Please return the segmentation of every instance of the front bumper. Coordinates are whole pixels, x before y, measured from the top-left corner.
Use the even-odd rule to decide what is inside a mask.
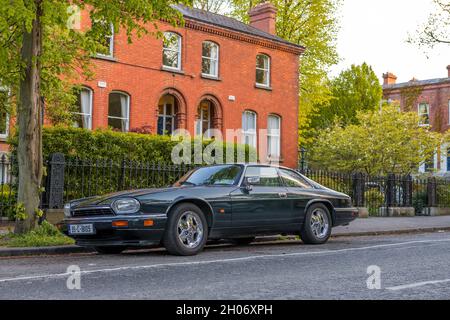
[[[143,215],[131,215],[92,217],[76,217],[66,218],[61,225],[62,232],[75,240],[77,245],[86,247],[105,246],[125,246],[129,247],[158,245],[162,239],[164,233],[167,216],[164,214],[159,214]],[[89,235],[73,235],[68,233],[69,225],[76,224],[93,224],[95,234]],[[128,227],[113,227],[112,223],[115,221],[128,221]],[[153,220],[153,226],[144,226],[144,220]]]
[[[336,208],[334,209],[335,213],[335,221],[334,226],[338,226],[347,225],[352,221],[359,217],[359,210],[356,208],[349,207],[351,208]]]

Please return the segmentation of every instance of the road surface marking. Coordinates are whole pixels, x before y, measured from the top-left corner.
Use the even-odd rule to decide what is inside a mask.
[[[366,250],[406,245],[437,242],[450,242],[450,238],[445,239],[421,240],[395,243],[378,245],[361,247],[346,248],[342,249],[317,251],[298,252],[282,254],[277,254],[257,255],[242,257],[223,259],[195,261],[168,263],[148,265],[126,266],[111,268],[88,270],[81,271],[81,274],[91,274],[95,273],[145,269],[182,266],[197,265],[243,261],[268,258],[279,258],[297,256],[333,254],[345,252]],[[70,276],[70,273],[59,273],[57,274],[51,274],[27,276],[23,276],[0,279],[0,283],[17,281],[45,279],[64,277]]]
[[[443,280],[435,280],[419,282],[403,285],[396,286],[390,287],[388,287],[385,289],[394,291],[407,289],[419,287],[427,285],[445,283],[450,282],[450,279],[445,279]]]

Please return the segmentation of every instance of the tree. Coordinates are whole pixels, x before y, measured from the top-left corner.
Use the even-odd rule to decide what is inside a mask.
[[[382,98],[382,88],[376,75],[370,66],[365,63],[361,65],[353,65],[348,69],[341,72],[339,76],[332,80],[330,83],[332,98],[327,105],[323,106],[320,113],[312,116],[311,125],[311,129],[308,134],[311,136],[317,135],[317,131],[332,126],[337,119],[343,126],[357,123],[357,112],[374,110],[379,108],[380,102]]]
[[[9,88],[11,100],[15,102],[18,116],[17,126],[19,137],[17,152],[18,158],[18,201],[20,210],[16,224],[15,232],[22,233],[34,228],[39,201],[43,169],[42,148],[42,112],[45,101],[46,112],[64,101],[69,104],[75,100],[69,79],[80,71],[88,75],[90,57],[105,47],[105,37],[111,34],[111,24],[117,32],[121,28],[125,29],[130,43],[133,36],[141,36],[150,32],[146,27],[156,20],[163,19],[174,24],[181,21],[181,15],[169,5],[176,3],[189,3],[189,0],[129,0],[125,1],[81,0],[30,0],[18,1],[0,0],[0,85]],[[78,31],[71,29],[69,23],[74,8],[87,9],[92,25],[88,30]]]
[[[419,166],[430,158],[438,148],[442,138],[440,134],[433,132],[427,127],[420,126],[418,115],[414,112],[401,112],[397,106],[384,106],[382,111],[358,111],[357,116],[358,124],[352,124],[344,128],[338,123],[322,132],[310,151],[310,159],[312,167],[326,168],[330,170],[349,172],[360,171],[369,174],[384,174],[389,173],[406,174],[417,170]]]
[[[194,7],[207,11],[215,13],[221,13],[228,7],[230,0],[194,0]]]
[[[418,36],[409,36],[409,42],[418,44],[419,46],[427,48],[432,48],[436,45],[441,44],[450,44],[450,1],[446,0],[434,0],[436,11],[431,14],[430,15],[427,22],[422,26],[421,26],[417,32]]]
[[[300,108],[299,121],[300,139],[304,141],[305,133],[309,131],[311,115],[320,112],[320,107],[326,104],[332,96],[328,86],[327,76],[329,67],[338,62],[338,55],[336,49],[336,42],[338,27],[336,12],[341,0],[270,0],[278,10],[276,23],[277,35],[289,41],[306,47],[306,51],[301,58],[300,69]],[[262,1],[258,0],[232,0],[232,15],[242,21],[248,22],[248,11]]]

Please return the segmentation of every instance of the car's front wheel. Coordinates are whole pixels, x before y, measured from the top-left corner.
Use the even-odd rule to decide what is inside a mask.
[[[194,255],[200,252],[204,247],[207,240],[208,226],[204,214],[198,206],[190,203],[183,203],[172,209],[169,215],[163,240],[163,244],[169,253],[175,255],[184,255],[182,256]]]
[[[330,213],[327,207],[320,203],[312,204],[308,209],[306,213],[305,220],[302,230],[300,232],[300,236],[303,242],[307,244],[322,244],[326,242],[329,238],[331,234],[332,222]]]
[[[99,253],[102,254],[118,254],[122,253],[125,249],[125,247],[117,246],[99,246],[101,247],[97,247],[93,248]]]

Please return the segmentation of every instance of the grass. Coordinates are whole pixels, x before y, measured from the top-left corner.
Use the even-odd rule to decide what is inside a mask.
[[[68,237],[63,234],[54,226],[46,221],[44,221],[40,226],[26,234],[18,235],[11,232],[0,236],[0,246],[15,247],[43,247],[47,246],[68,245],[74,244],[74,240]]]

